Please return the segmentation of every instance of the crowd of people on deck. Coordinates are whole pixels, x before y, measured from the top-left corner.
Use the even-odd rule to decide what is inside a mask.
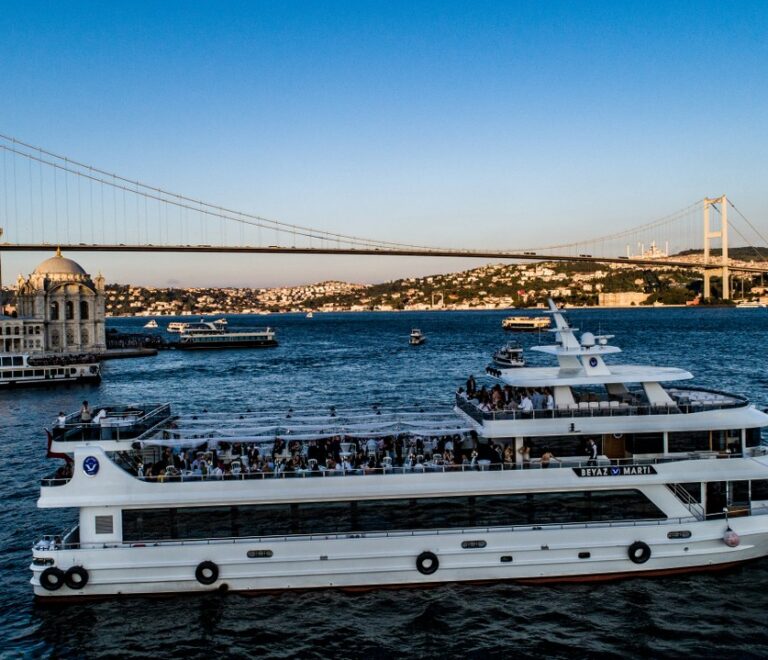
[[[466,382],[465,388],[459,388],[458,393],[474,403],[484,412],[501,411],[519,411],[523,413],[531,413],[535,410],[553,410],[555,405],[552,391],[550,387],[536,388],[515,388],[509,385],[502,386],[498,383],[489,388],[485,384],[478,388],[474,376],[470,375]]]
[[[204,444],[195,448],[164,447],[159,449],[160,457],[153,463],[139,463],[135,469],[137,476],[152,480],[163,480],[182,476],[204,478],[243,478],[249,476],[289,476],[300,473],[312,475],[353,473],[360,474],[382,473],[388,470],[460,469],[478,469],[485,464],[491,469],[517,467],[514,448],[498,444],[478,442],[477,434],[473,431],[466,434],[446,435],[434,438],[410,435],[355,439],[341,436],[304,442],[276,438],[272,444],[235,442],[231,443],[220,442],[215,449]]]
[[[77,354],[58,355],[30,356],[28,359],[28,366],[64,366],[74,364],[94,363],[99,361],[99,357],[91,353],[81,353]]]

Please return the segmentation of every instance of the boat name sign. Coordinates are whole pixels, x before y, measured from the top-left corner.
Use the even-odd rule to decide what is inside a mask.
[[[628,465],[626,466],[603,466],[572,468],[578,477],[607,477],[626,476],[653,475],[658,474],[652,465]]]

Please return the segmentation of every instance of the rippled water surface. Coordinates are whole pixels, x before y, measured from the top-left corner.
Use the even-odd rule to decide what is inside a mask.
[[[262,325],[266,319],[277,328],[281,344],[277,349],[189,353],[172,351],[150,358],[107,362],[102,385],[0,392],[3,458],[0,462],[0,567],[5,586],[0,604],[0,654],[67,657],[209,657],[214,655],[292,657],[499,657],[513,654],[533,656],[768,656],[768,633],[765,622],[768,600],[768,559],[720,574],[625,581],[595,585],[527,586],[506,583],[350,593],[327,591],[246,596],[237,594],[125,599],[55,606],[35,605],[29,583],[30,544],[37,534],[59,531],[76,520],[73,512],[35,509],[39,479],[50,471],[42,429],[60,409],[75,410],[84,397],[95,403],[170,401],[176,408],[232,411],[242,408],[287,408],[437,402],[449,409],[453,393],[471,371],[480,374],[491,352],[507,339],[500,327],[502,312],[318,314],[312,320],[296,315],[230,318],[230,327]],[[760,408],[768,405],[765,343],[768,321],[766,310],[688,309],[637,309],[629,310],[573,310],[570,321],[581,329],[614,334],[625,352],[619,359],[687,368],[696,374],[695,383],[748,395]],[[429,337],[425,346],[408,347],[406,336],[415,325]],[[141,328],[141,320],[110,320],[110,326],[126,330]],[[547,364],[546,356],[528,352],[529,363]],[[540,342],[536,335],[518,336],[526,346]]]

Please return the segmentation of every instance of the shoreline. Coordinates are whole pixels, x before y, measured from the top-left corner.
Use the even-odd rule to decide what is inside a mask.
[[[315,314],[321,315],[328,314],[394,313],[483,312],[499,312],[511,314],[518,313],[539,313],[548,312],[546,307],[504,308],[488,307],[490,308],[473,308],[469,309],[461,308],[382,310],[310,310]],[[223,311],[201,312],[192,314],[176,315],[157,314],[113,315],[106,315],[105,319],[191,319],[212,316],[255,316],[267,317],[292,314],[297,315],[306,315],[309,310],[299,311],[287,310],[267,314],[252,312]],[[670,305],[605,306],[590,305],[566,307],[564,311],[569,311],[585,309],[592,310],[633,310],[686,309],[736,309],[735,305],[722,304],[718,305],[693,305],[677,304]]]

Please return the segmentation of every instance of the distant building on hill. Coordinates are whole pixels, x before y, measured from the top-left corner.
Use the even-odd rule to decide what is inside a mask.
[[[614,307],[626,307],[643,304],[648,299],[648,294],[640,292],[628,291],[630,292],[599,292],[598,301],[599,306]]]

